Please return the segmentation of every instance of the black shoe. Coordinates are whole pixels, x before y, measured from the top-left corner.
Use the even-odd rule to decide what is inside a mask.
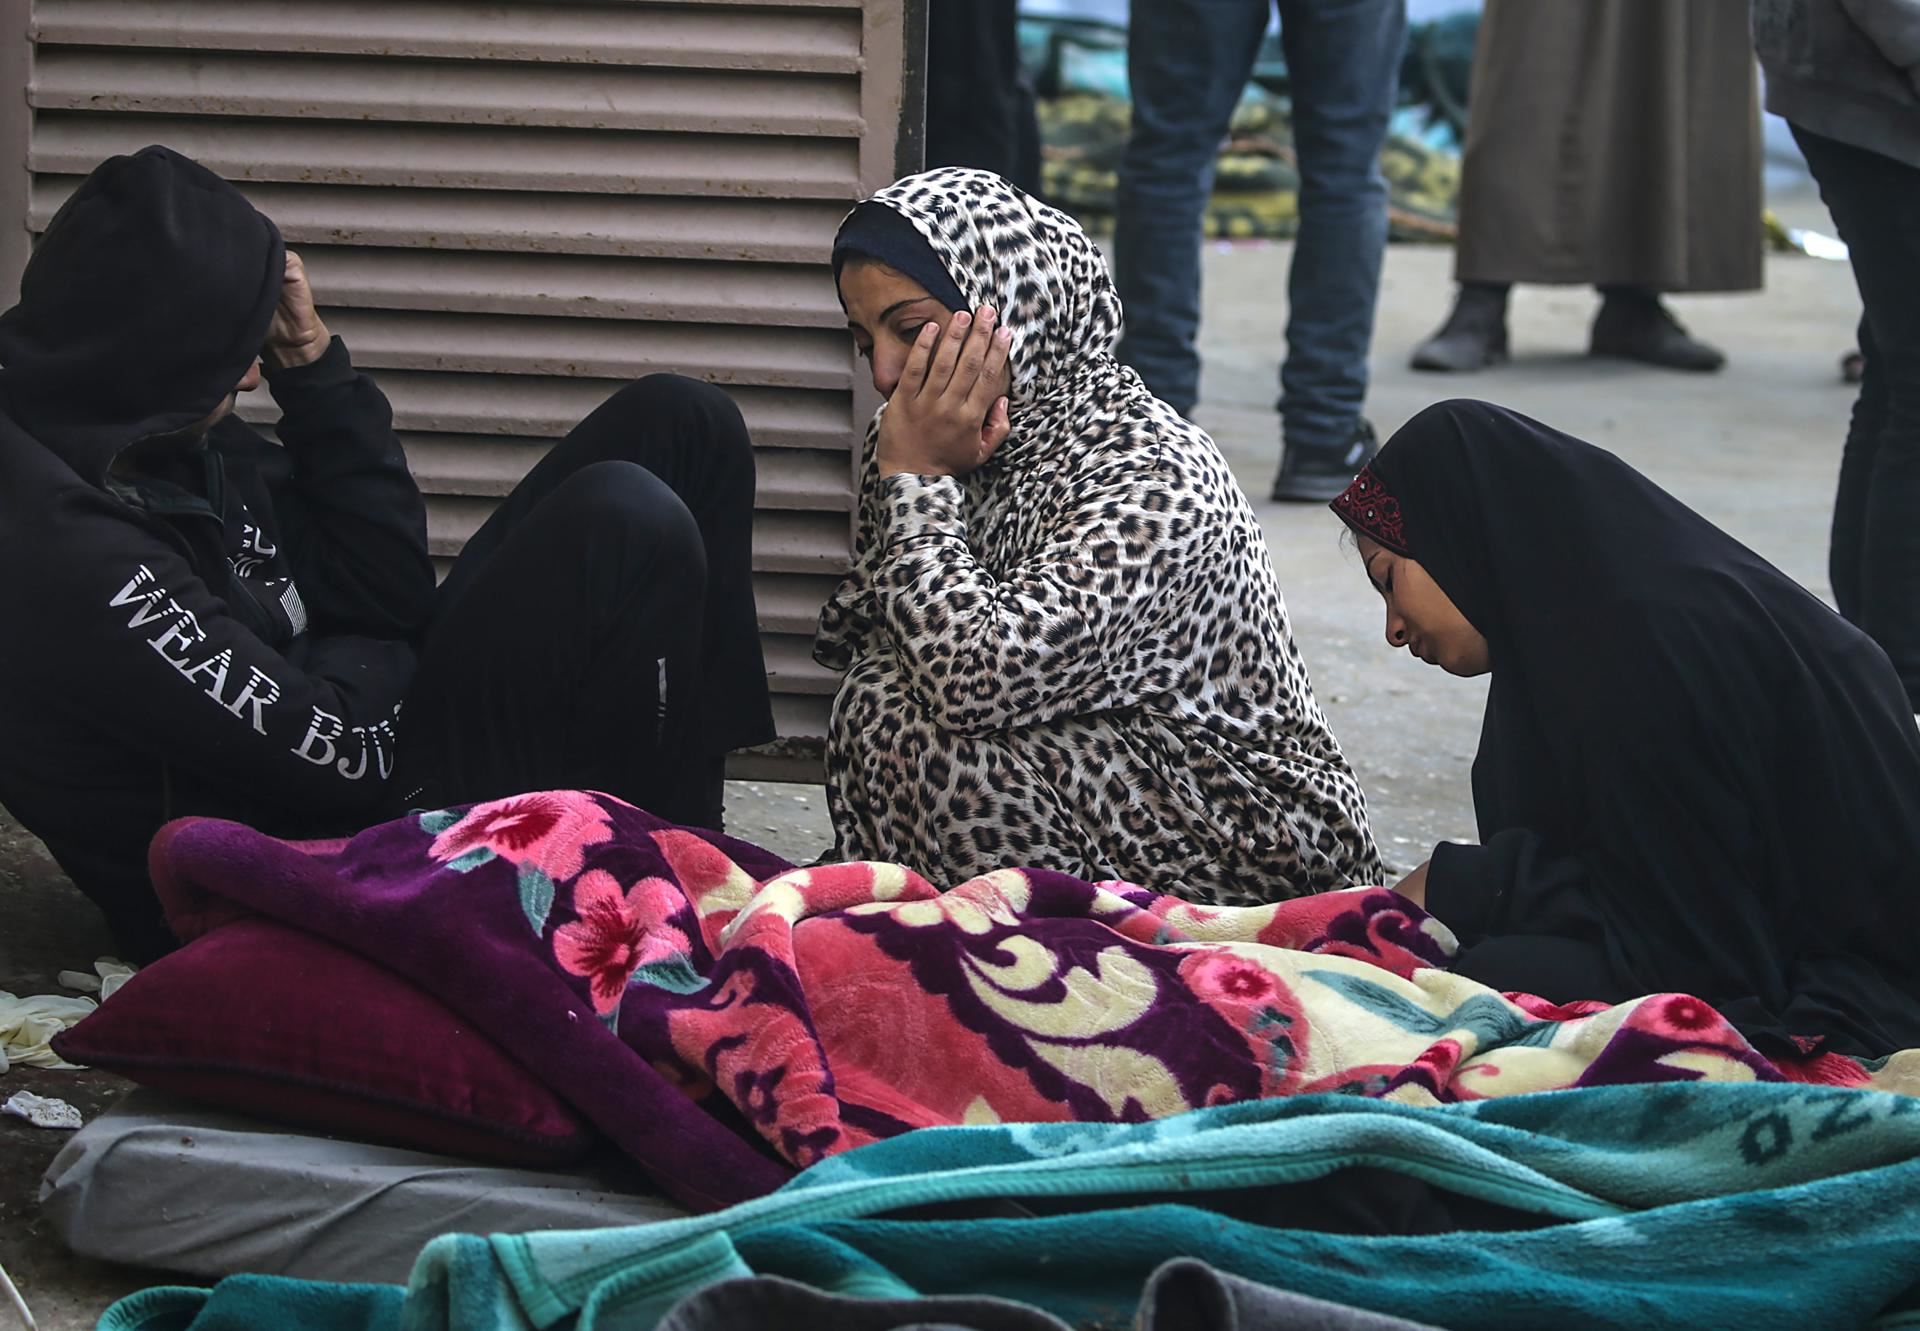
[[[1344,492],[1356,474],[1379,450],[1377,436],[1370,422],[1363,418],[1358,421],[1350,443],[1340,450],[1313,449],[1284,445],[1282,462],[1271,491],[1271,500],[1286,502],[1330,502]]]
[[[1717,348],[1693,338],[1657,297],[1650,293],[1608,293],[1596,317],[1591,332],[1590,354],[1596,357],[1629,359],[1664,367],[1695,372],[1710,372],[1722,369],[1726,358]]]
[[[1411,361],[1412,368],[1425,371],[1448,372],[1472,372],[1503,362],[1508,358],[1508,335],[1506,319],[1508,288],[1501,286],[1463,285],[1454,308],[1440,329],[1415,349]]]

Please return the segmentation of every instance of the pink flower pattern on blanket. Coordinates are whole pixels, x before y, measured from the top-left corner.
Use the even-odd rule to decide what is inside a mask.
[[[1431,1104],[1602,1083],[1763,1079],[1907,1089],[1920,1087],[1913,1055],[1868,1065],[1809,1046],[1796,1056],[1763,1057],[1710,1005],[1690,995],[1652,995],[1611,1006],[1497,993],[1445,969],[1455,941],[1442,924],[1387,888],[1351,889],[1249,908],[1200,907],[1120,882],[1090,883],[1044,869],[1006,869],[942,890],[899,864],[848,864],[795,869],[744,843],[666,824],[605,795],[543,791],[461,809],[410,815],[342,843],[297,847],[233,824],[191,819],[165,829],[153,850],[154,879],[174,920],[215,919],[237,904],[323,934],[410,975],[568,1096],[660,1178],[699,1204],[738,1197],[708,1185],[723,1156],[743,1188],[766,1189],[767,1147],[793,1167],[919,1127],[999,1121],[1133,1121],[1267,1096],[1336,1093]]]
[[[1235,953],[1211,950],[1191,952],[1180,964],[1178,975],[1192,993],[1240,1030],[1261,1070],[1260,1098],[1291,1094],[1300,1082],[1300,1070],[1309,1056],[1309,1029],[1299,1004],[1277,974],[1253,959]]]
[[[607,841],[612,835],[606,812],[591,793],[570,791],[532,793],[473,806],[459,820],[437,834],[428,852],[434,860],[460,867],[478,867],[497,856],[516,866],[529,865],[557,881],[580,875],[588,850]]]
[[[691,949],[686,935],[667,922],[686,907],[686,900],[673,884],[656,877],[643,879],[624,894],[611,874],[598,869],[584,872],[575,884],[573,901],[577,919],[554,930],[554,955],[566,973],[589,978],[593,1006],[603,1015],[617,1007],[635,970],[650,962],[686,955]]]

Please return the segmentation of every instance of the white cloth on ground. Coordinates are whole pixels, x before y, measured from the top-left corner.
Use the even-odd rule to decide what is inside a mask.
[[[98,1005],[93,999],[52,995],[18,996],[0,990],[0,1073],[6,1072],[11,1064],[56,1069],[76,1066],[63,1061],[50,1047],[49,1040],[94,1011]]]
[[[77,1130],[84,1125],[80,1110],[58,1097],[46,1097],[24,1090],[15,1093],[0,1106],[0,1112],[22,1118],[37,1127],[64,1130]]]

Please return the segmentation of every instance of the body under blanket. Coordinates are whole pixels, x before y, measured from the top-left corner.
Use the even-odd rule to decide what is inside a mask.
[[[152,849],[153,874],[174,926],[188,937],[255,911],[326,936],[410,977],[498,1042],[591,1119],[679,1199],[706,1208],[763,1194],[820,1159],[928,1125],[1155,1120],[1206,1106],[1328,1091],[1422,1106],[1601,1084],[1707,1081],[1809,1081],[1897,1090],[1920,1089],[1920,1054],[1870,1064],[1816,1052],[1784,1063],[1763,1057],[1704,1001],[1660,994],[1609,1007],[1503,995],[1443,969],[1455,943],[1444,926],[1389,889],[1354,889],[1254,908],[1200,908],[1121,883],[1088,883],[1052,871],[1003,870],[942,892],[900,865],[860,863],[796,869],[745,843],[667,825],[608,796],[547,791],[457,810],[415,813],[342,842],[290,844],[225,821],[187,820],[165,828]]]
[[[437,1238],[421,1255],[406,1287],[328,1286],[258,1277],[231,1278],[212,1292],[156,1288],[110,1310],[101,1331],[212,1330],[295,1325],[320,1331],[632,1330],[655,1327],[679,1299],[721,1281],[773,1273],[836,1294],[885,1299],[961,1293],[1022,1300],[1078,1327],[1131,1326],[1142,1281],[1171,1254],[1188,1254],[1247,1280],[1427,1324],[1490,1331],[1570,1327],[1633,1331],[1735,1326],[1753,1331],[1848,1331],[1868,1324],[1920,1326],[1920,1099],[1778,1083],[1598,1087],[1424,1108],[1327,1094],[1249,1103],[1140,1124],[1015,1124],[920,1131],[825,1160],[776,1193],[709,1216],[595,1231]],[[1302,1188],[1315,1203],[1395,1190],[1399,1184],[1463,1211],[1459,1224],[1421,1230],[1342,1227],[1336,1206],[1288,1206]]]

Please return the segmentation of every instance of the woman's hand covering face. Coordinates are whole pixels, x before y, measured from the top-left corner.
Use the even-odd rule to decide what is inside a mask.
[[[881,473],[962,476],[985,463],[1008,435],[1007,364],[1012,334],[998,325],[997,310],[984,305],[975,317],[962,310],[952,315],[944,329],[930,321],[919,330],[881,422],[878,440],[878,462]]]

